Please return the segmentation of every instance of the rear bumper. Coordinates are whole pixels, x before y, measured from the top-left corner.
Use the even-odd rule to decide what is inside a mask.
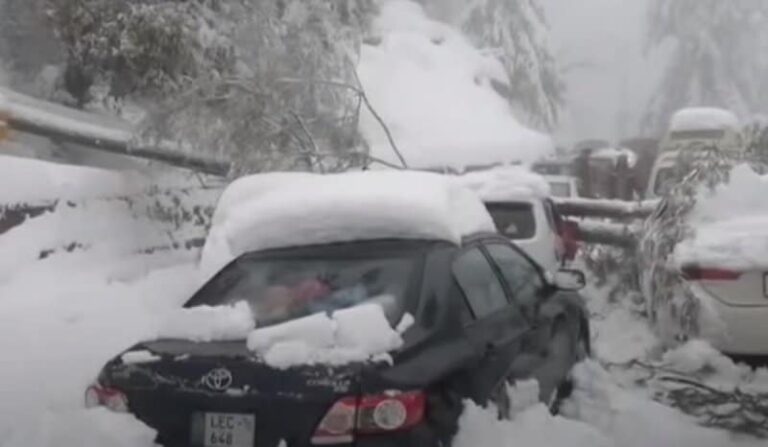
[[[699,287],[692,287],[694,293],[699,296],[705,296],[725,328],[724,333],[709,337],[711,342],[717,349],[730,354],[753,355],[768,355],[768,306],[732,306],[724,303]]]

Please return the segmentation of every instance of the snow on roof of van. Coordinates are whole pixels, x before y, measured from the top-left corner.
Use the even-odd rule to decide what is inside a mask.
[[[414,239],[443,240],[459,244],[464,235],[495,230],[493,222],[479,198],[454,178],[431,173],[395,171],[370,171],[327,175],[300,173],[276,173],[255,175],[238,179],[226,189],[219,201],[202,255],[201,268],[205,274],[212,274],[243,253],[275,248],[376,239]]]
[[[637,160],[637,154],[633,151],[629,149],[625,148],[620,148],[608,147],[593,151],[591,154],[591,158],[599,158],[611,160],[617,162],[621,156],[626,156],[628,165],[632,167],[636,164]]]
[[[739,121],[735,114],[727,110],[715,108],[688,108],[680,110],[673,115],[670,124],[670,131],[716,130],[739,129]]]
[[[484,171],[468,173],[459,177],[460,182],[477,193],[484,202],[493,202],[510,201],[546,197],[550,195],[550,187],[547,181],[540,175],[520,166],[508,166]]]

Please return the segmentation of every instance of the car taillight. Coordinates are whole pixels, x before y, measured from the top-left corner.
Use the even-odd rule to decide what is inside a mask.
[[[103,406],[114,412],[128,412],[128,399],[122,391],[112,388],[101,387],[100,385],[92,385],[86,390],[85,399],[85,404],[87,408],[91,408],[99,406]]]
[[[689,265],[682,268],[682,275],[686,280],[697,281],[701,280],[712,281],[728,281],[737,280],[741,277],[742,273],[737,271],[720,268],[709,268]]]
[[[336,402],[326,414],[318,426],[312,438],[312,443],[316,445],[328,445],[348,443],[353,442],[356,434],[374,434],[391,432],[403,430],[413,427],[423,420],[426,400],[422,391],[374,395],[367,395],[360,398],[348,397],[343,398]]]

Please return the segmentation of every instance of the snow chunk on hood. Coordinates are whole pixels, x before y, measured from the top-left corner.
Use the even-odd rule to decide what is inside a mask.
[[[712,192],[704,188],[698,193],[697,202],[688,218],[688,222],[694,230],[694,235],[680,243],[675,249],[674,258],[677,265],[696,264],[707,267],[720,267],[747,270],[755,268],[768,268],[768,176],[761,176],[753,171],[748,165],[740,165],[732,170],[729,183],[720,185]]]
[[[547,197],[550,195],[550,185],[542,176],[522,167],[512,166],[464,174],[458,178],[461,183],[477,193],[484,202],[498,202]]]
[[[411,1],[396,0],[382,3],[380,16],[374,21],[373,32],[379,38],[376,43],[363,45],[358,70],[360,80],[373,106],[386,124],[411,167],[448,167],[459,169],[472,165],[482,165],[515,161],[530,162],[555,150],[551,138],[523,126],[517,121],[507,100],[494,90],[493,84],[507,84],[509,80],[503,67],[497,59],[475,48],[459,30],[429,19],[419,4]],[[399,163],[378,120],[365,109],[360,117],[360,128],[376,157],[394,163]]]
[[[726,130],[739,128],[739,121],[735,114],[727,110],[715,108],[689,108],[680,110],[673,115],[670,124],[670,131],[713,130]]]
[[[161,322],[157,338],[174,339],[180,339],[198,342],[244,340],[255,327],[255,320],[248,304],[241,301],[232,306],[199,306],[174,310],[167,315],[165,319]]]
[[[270,366],[283,369],[299,365],[327,364],[336,365],[371,360],[389,360],[388,353],[400,347],[403,342],[400,333],[391,327],[380,304],[367,304],[337,311],[330,316],[323,313],[269,327],[254,330],[249,334],[247,342],[248,348],[259,353]],[[404,319],[408,318],[412,320],[407,314]]]
[[[326,175],[277,173],[249,176],[233,182],[223,194],[217,207],[201,259],[201,270],[206,279],[243,253],[276,248],[381,239],[409,239],[444,240],[458,244],[464,235],[495,230],[492,220],[479,198],[452,178],[432,173],[380,171]]]

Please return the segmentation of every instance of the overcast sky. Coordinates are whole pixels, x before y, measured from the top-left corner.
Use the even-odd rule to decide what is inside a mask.
[[[542,0],[546,9],[551,29],[551,42],[560,65],[565,71],[568,85],[567,104],[556,134],[561,143],[569,144],[582,139],[599,138],[611,140],[634,135],[652,87],[662,71],[662,64],[658,61],[647,60],[644,56],[645,19],[648,0]]]

